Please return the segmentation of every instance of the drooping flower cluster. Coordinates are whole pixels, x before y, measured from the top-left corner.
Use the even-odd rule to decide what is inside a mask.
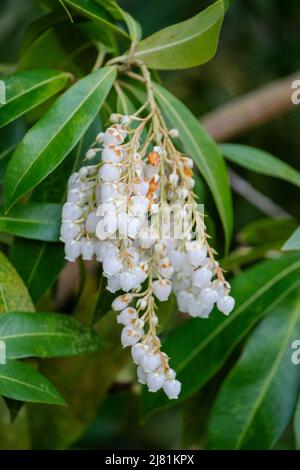
[[[107,289],[113,293],[119,293],[111,305],[117,313],[117,322],[122,325],[121,342],[124,347],[131,347],[133,361],[137,366],[138,381],[148,386],[149,391],[155,392],[162,388],[170,399],[177,399],[181,389],[181,383],[177,380],[175,371],[169,367],[169,357],[161,351],[161,344],[156,332],[159,319],[156,313],[156,300],[167,301],[173,291],[176,296],[179,310],[195,317],[207,318],[215,306],[227,316],[234,307],[234,299],[229,295],[230,289],[208,243],[203,214],[198,209],[195,195],[193,191],[194,181],[192,174],[193,161],[176,149],[173,139],[178,137],[178,131],[174,129],[168,130],[161,116],[153,111],[145,117],[139,117],[139,112],[132,116],[113,114],[110,118],[111,124],[104,133],[100,133],[86,155],[87,159],[93,158],[99,153],[102,157],[98,164],[84,166],[69,178],[67,201],[63,207],[61,237],[65,244],[66,259],[73,261],[80,256],[85,260],[90,260],[95,256],[102,264],[103,274],[107,279]]]

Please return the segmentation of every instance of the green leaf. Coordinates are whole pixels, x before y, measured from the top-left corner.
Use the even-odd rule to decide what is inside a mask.
[[[254,172],[281,179],[290,182],[300,188],[300,172],[299,172],[284,162],[265,151],[244,145],[238,144],[228,144],[226,143],[219,146],[222,153],[228,160]]]
[[[297,227],[297,223],[294,219],[290,218],[275,219],[267,218],[261,218],[251,222],[241,229],[237,235],[237,239],[239,243],[257,246],[263,243],[282,242],[287,239]]]
[[[94,332],[70,316],[62,314],[52,313],[35,313],[13,312],[6,315],[0,315],[0,340],[4,341],[6,345],[6,355],[7,359],[16,359],[30,357],[48,357],[70,356],[95,351],[99,349],[102,343],[98,335]]]
[[[213,409],[208,432],[208,447],[212,449],[269,449],[273,447],[289,423],[293,412],[300,385],[299,369],[291,361],[291,343],[300,337],[300,302],[299,293],[295,294],[286,301],[278,306],[255,330],[248,341],[241,357],[223,384]]]
[[[29,406],[29,417],[31,424],[33,447],[37,449],[63,449],[67,448],[80,437],[92,420],[96,418],[99,407],[114,382],[115,376],[128,360],[130,352],[120,347],[120,329],[116,325],[116,312],[110,312],[95,325],[96,330],[106,340],[103,348],[98,352],[84,356],[69,358],[52,359],[42,362],[41,370],[46,373],[49,378],[63,394],[69,407],[35,406]]]
[[[296,447],[299,451],[300,447],[300,396],[299,396],[295,414],[294,421],[294,426],[296,442]]]
[[[299,251],[300,249],[300,227],[298,227],[291,236],[285,243],[282,248],[283,251],[291,251],[295,250]]]
[[[11,76],[4,79],[6,87],[6,103],[0,107],[0,127],[5,125],[14,120],[20,116],[36,107],[64,88],[70,78],[70,74],[58,71],[50,70],[34,70],[32,71],[19,72]]]
[[[82,15],[90,19],[103,28],[111,31],[122,38],[128,39],[127,33],[122,29],[117,26],[111,21],[110,17],[107,13],[102,7],[91,0],[64,0],[64,3],[69,6]]]
[[[70,88],[58,99],[41,119],[32,127],[18,146],[8,166],[6,177],[6,199],[8,208],[14,205],[18,199],[31,190],[51,173],[64,159],[80,139],[97,114],[113,83],[116,73],[115,68],[106,67],[94,72],[78,82]]]
[[[33,203],[28,203],[15,206],[12,210],[6,213],[3,207],[0,207],[0,231],[14,235],[32,239],[48,241],[58,241],[61,221],[61,204]]]
[[[64,405],[65,401],[62,397],[46,378],[44,377],[32,367],[22,362],[9,360],[6,365],[0,365],[0,395],[18,400],[40,403],[44,403],[60,405]]]
[[[23,282],[14,268],[4,255],[4,254],[0,252],[0,313],[7,313],[7,312],[20,310],[25,311],[33,311],[34,307],[30,298],[28,291]]]
[[[200,125],[198,121],[186,107],[183,103],[182,103],[170,93],[158,84],[154,84],[154,91],[161,108],[171,126],[179,130],[180,139],[183,143],[185,151],[191,156],[208,185],[212,193],[222,221],[224,229],[227,249],[229,245],[232,231],[233,218],[231,195],[226,168],[221,154],[217,146]]]
[[[10,259],[25,283],[27,287],[33,302],[37,302],[45,292],[52,285],[64,266],[66,262],[64,258],[64,249],[62,244],[50,243],[36,241],[24,239],[17,239],[14,242],[10,255]]]
[[[28,240],[24,239],[15,239],[10,254],[10,259],[27,286],[31,296],[34,302],[38,301],[48,288],[51,287],[66,262],[64,255],[64,249],[62,244],[50,243]],[[89,146],[94,140],[95,136],[101,129],[101,124],[97,116],[75,149],[55,171],[34,190],[31,199],[35,201],[64,202],[67,184],[70,174],[79,168]]]
[[[155,33],[142,41],[138,44],[134,57],[141,60],[150,68],[161,69],[181,69],[196,66],[204,63],[210,60],[215,54],[217,49],[220,31],[227,3],[222,0],[218,0],[200,13],[186,21],[173,25]]]
[[[178,378],[182,383],[182,389],[180,397],[175,403],[182,401],[196,392],[221,368],[236,346],[253,327],[260,318],[269,312],[286,296],[295,288],[300,285],[300,256],[295,254],[289,254],[276,259],[263,262],[249,269],[232,281],[232,294],[236,300],[236,307],[229,317],[225,317],[215,310],[208,319],[195,319],[189,320],[182,326],[178,328],[168,337],[163,345],[163,349],[171,358],[171,365],[178,374]],[[143,398],[143,409],[144,415],[148,415],[159,409],[174,405],[174,403],[166,398],[162,392],[151,394],[145,392]]]
[[[137,43],[139,42],[142,36],[142,28],[139,22],[133,18],[130,14],[121,8],[119,6],[119,10],[122,17],[126,25],[129,32],[129,35],[132,42]]]
[[[117,97],[117,112],[121,114],[129,115],[134,113],[136,110],[134,105],[129,98],[124,92],[121,88],[118,88]]]

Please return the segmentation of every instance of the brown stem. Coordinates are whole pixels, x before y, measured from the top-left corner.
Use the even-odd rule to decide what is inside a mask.
[[[300,69],[299,71],[284,78],[274,81],[255,90],[222,106],[214,111],[200,118],[201,123],[212,137],[218,142],[225,141],[253,128],[257,127],[296,107],[292,102],[291,97],[293,91],[292,86],[293,81],[300,78]]]

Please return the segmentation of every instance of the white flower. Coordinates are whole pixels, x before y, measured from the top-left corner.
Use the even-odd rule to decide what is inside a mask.
[[[149,183],[147,179],[140,177],[135,177],[133,181],[133,191],[136,195],[141,196],[146,196],[148,192],[149,188]]]
[[[225,295],[226,296],[220,296],[217,302],[217,306],[220,311],[225,315],[229,315],[229,313],[233,310],[235,303],[235,301],[233,297]]]
[[[170,399],[177,399],[180,393],[181,389],[181,384],[178,380],[174,379],[172,380],[166,380],[163,386],[163,389],[165,393],[168,397]]]
[[[80,233],[81,229],[80,225],[68,221],[64,221],[62,224],[60,234],[61,240],[65,242],[69,242],[73,240]]]
[[[147,379],[147,375],[141,367],[142,366],[138,366],[137,369],[137,375],[138,381],[139,383],[144,385],[145,384],[146,384]]]
[[[159,262],[158,269],[159,272],[164,278],[169,279],[171,278],[174,272],[174,269],[168,257],[165,257]]]
[[[217,291],[209,287],[202,290],[200,296],[201,296],[201,300],[206,304],[213,304],[217,301],[218,297]]]
[[[208,286],[212,277],[213,274],[212,273],[209,269],[203,267],[203,268],[198,269],[195,271],[193,273],[192,280],[193,278],[193,283],[195,286],[202,287]]]
[[[121,342],[123,346],[123,347],[132,346],[138,342],[140,340],[144,333],[142,329],[136,329],[129,326],[125,326],[122,331],[121,336]]]
[[[179,133],[178,129],[172,128],[174,129],[170,129],[169,132],[170,137],[175,138],[179,137]]]
[[[74,241],[68,242],[65,245],[65,258],[69,261],[73,262],[74,261],[80,256],[81,252],[81,242],[73,240]]]
[[[148,388],[150,392],[156,392],[160,389],[161,389],[166,380],[165,375],[161,373],[153,372],[154,373],[149,373],[147,376],[147,382]]]
[[[119,147],[109,146],[108,147],[104,147],[104,148],[101,155],[102,159],[103,162],[110,163],[120,163],[123,157],[122,151]]]
[[[103,271],[105,275],[109,277],[115,275],[119,273],[123,267],[122,261],[120,256],[109,256],[109,255],[104,258],[103,263]]]
[[[97,225],[98,221],[99,223],[99,218],[96,214],[96,211],[93,211],[89,213],[87,217],[85,227],[86,227],[86,231],[92,234],[95,234]]]
[[[137,278],[134,272],[132,272],[126,271],[128,272],[124,272],[120,273],[119,280],[120,285],[122,290],[123,290],[126,292],[130,291],[132,288],[136,287],[137,283]]]
[[[148,348],[146,345],[139,343],[138,343],[133,346],[132,345],[131,352],[132,358],[134,363],[137,365],[139,364],[142,356],[147,352]]]
[[[83,212],[83,208],[73,203],[67,202],[63,205],[62,215],[62,219],[65,221],[75,221],[75,220],[80,218]]]
[[[119,276],[117,273],[117,275],[110,277],[107,279],[107,283],[106,288],[109,292],[114,293],[121,289],[119,281]]]
[[[95,253],[95,242],[92,240],[82,240],[81,245],[81,247],[82,259],[88,261],[92,260]]]
[[[154,295],[161,301],[167,301],[171,293],[172,288],[172,284],[168,279],[164,279],[162,280],[158,280],[153,282],[153,289]]]
[[[127,307],[132,301],[133,298],[131,294],[126,294],[116,297],[112,303],[112,309],[116,311],[120,311]]]
[[[95,149],[91,148],[86,152],[85,158],[86,157],[87,160],[89,160],[93,159],[96,155],[97,153]]]
[[[206,258],[207,254],[207,248],[204,246],[200,246],[202,245],[197,242],[190,242],[186,244],[187,246],[187,257],[190,263],[194,266],[200,266]]]
[[[105,146],[112,145],[119,145],[123,143],[124,139],[121,133],[117,130],[113,128],[108,128],[104,134],[103,138],[103,142]]]
[[[134,324],[138,317],[136,309],[133,307],[128,307],[121,311],[121,312],[117,317],[117,322],[126,326],[131,326]]]
[[[161,358],[159,354],[157,353],[153,353],[155,354],[148,352],[150,353],[146,353],[141,357],[140,362],[140,364],[144,371],[148,373],[154,371],[160,366],[161,362]]]
[[[102,180],[107,182],[111,182],[119,180],[121,175],[121,171],[120,167],[115,164],[111,163],[106,163],[100,168],[99,173],[99,175]]]

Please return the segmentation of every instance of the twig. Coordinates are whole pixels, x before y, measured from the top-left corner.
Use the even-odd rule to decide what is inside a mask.
[[[290,218],[292,216],[266,196],[258,191],[249,183],[233,171],[229,169],[229,174],[231,185],[234,191],[260,210],[267,215],[273,218],[281,218],[286,217]]]
[[[270,83],[240,98],[233,100],[216,110],[200,118],[201,123],[212,137],[218,142],[225,141],[242,133],[248,130],[259,126],[296,107],[291,101],[291,97],[293,90],[291,86],[293,81],[300,78],[300,69],[299,71],[282,79]]]

